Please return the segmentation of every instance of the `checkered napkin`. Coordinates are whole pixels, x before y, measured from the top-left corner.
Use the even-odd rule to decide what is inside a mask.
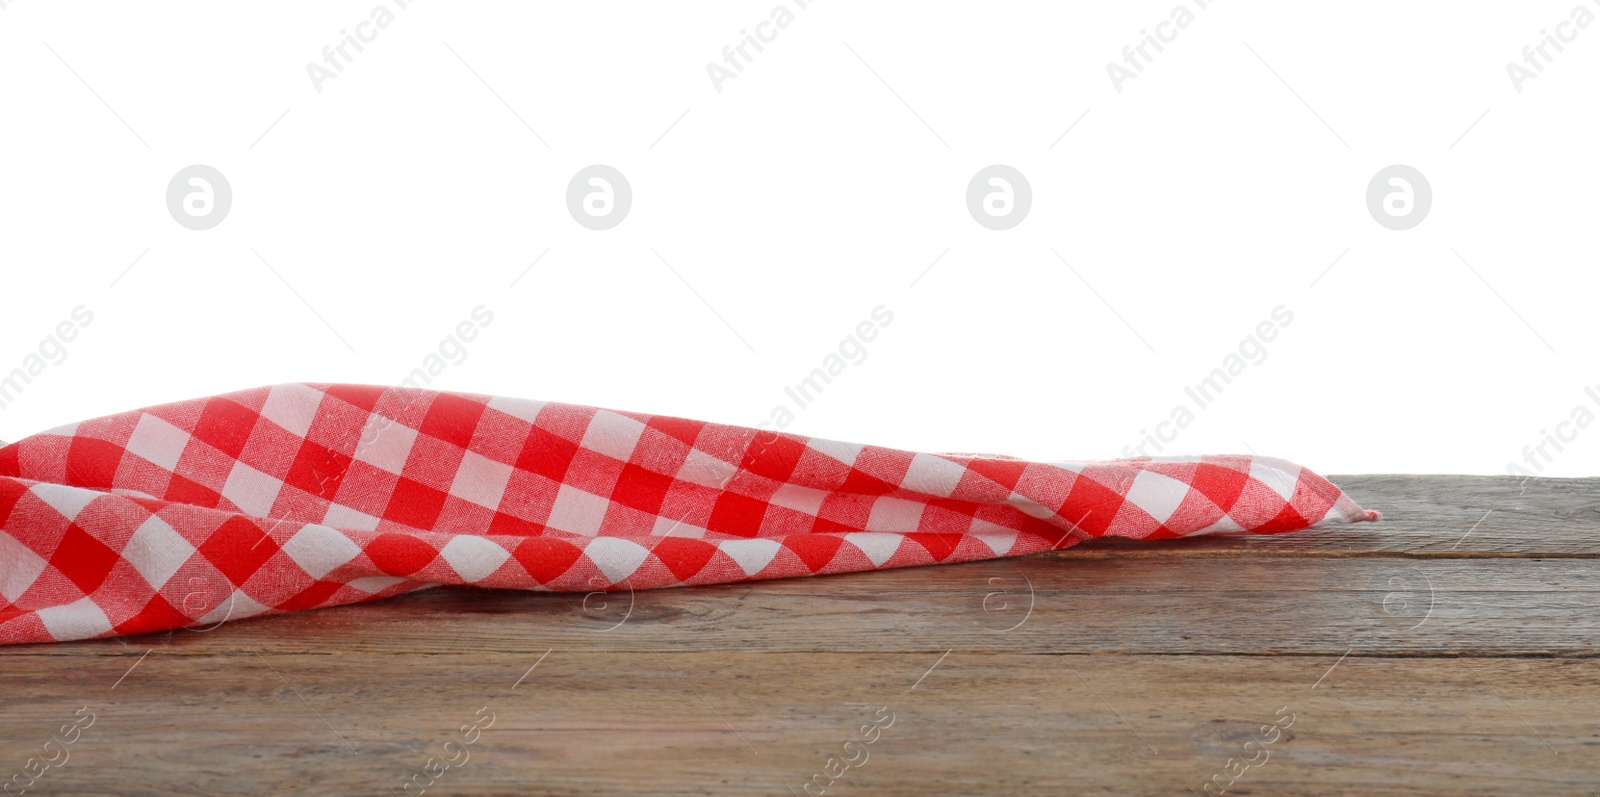
[[[1159,539],[1210,533],[1274,533],[1377,518],[1318,475],[1273,457],[1230,456],[1043,463],[998,456],[917,453],[741,427],[566,404],[416,389],[326,384],[284,384],[127,412],[48,431],[0,448],[0,643],[63,641],[156,631],[370,600],[443,584],[570,592],[708,584],[985,559],[1049,551],[1097,536]]]

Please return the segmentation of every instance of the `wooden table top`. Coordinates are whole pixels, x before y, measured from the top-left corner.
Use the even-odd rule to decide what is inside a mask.
[[[0,781],[22,772],[29,757],[57,758],[27,793],[74,795],[474,794],[831,795],[1077,794],[1432,795],[1600,795],[1600,677],[1595,640],[1600,623],[1600,480],[1518,480],[1512,477],[1352,476],[1332,478],[1383,522],[1267,537],[1217,537],[1150,543],[1099,541],[1039,557],[802,579],[589,596],[435,588],[386,601],[134,638],[1,648]]]

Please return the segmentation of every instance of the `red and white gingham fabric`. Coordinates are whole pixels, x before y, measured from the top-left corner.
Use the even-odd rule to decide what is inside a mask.
[[[1377,520],[1325,479],[1288,462],[1267,457],[1225,456],[1043,463],[998,456],[917,453],[676,418],[483,395],[352,385],[284,384],[122,413],[45,432],[0,449],[0,644],[63,641],[155,631],[370,600],[441,584],[556,591],[667,587],[858,571],[1033,554],[1100,536],[1157,539],[1213,533],[1280,533],[1322,524]]]

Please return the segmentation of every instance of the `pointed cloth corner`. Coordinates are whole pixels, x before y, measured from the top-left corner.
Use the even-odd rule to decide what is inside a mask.
[[[1149,457],[1095,462],[1033,462],[1003,456],[919,453],[766,430],[568,404],[421,389],[331,384],[284,384],[135,410],[62,427],[0,447],[0,644],[64,641],[157,631],[372,600],[443,584],[565,592],[701,585],[990,559],[1056,550],[1095,536],[1155,539],[1226,533],[1268,534],[1378,519],[1321,476],[1279,459],[1255,456]]]

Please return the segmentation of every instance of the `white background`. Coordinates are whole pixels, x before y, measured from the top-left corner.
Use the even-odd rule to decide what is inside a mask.
[[[1581,404],[1600,378],[1595,311],[1596,112],[1600,22],[1582,31],[1519,94],[1505,67],[1571,15],[1576,2],[1296,4],[1218,0],[1118,93],[1106,70],[1179,0],[1086,4],[785,3],[797,18],[718,93],[705,68],[771,12],[778,0],[681,4],[455,4],[417,0],[318,93],[306,70],[378,3],[61,3],[9,0],[0,12],[0,372],[15,368],[80,304],[95,316],[67,352],[0,412],[0,439],[143,405],[291,380],[396,384],[482,303],[495,320],[431,386],[756,425],[879,304],[895,318],[786,430],[913,449],[1075,459],[1121,457],[1280,304],[1295,320],[1164,453],[1261,453],[1286,457],[1323,472],[1501,472]],[[1415,166],[1432,184],[1433,208],[1420,226],[1399,233],[1377,225],[1364,204],[1368,180],[1390,163]],[[596,162],[619,168],[635,193],[630,215],[607,232],[580,228],[564,205],[568,179]],[[1035,194],[1029,216],[1007,232],[981,228],[964,207],[968,180],[996,162],[1020,169]],[[208,232],[181,228],[165,209],[167,181],[191,163],[223,172],[235,195],[229,216]],[[1579,431],[1540,475],[1592,475],[1600,470],[1600,427]]]

